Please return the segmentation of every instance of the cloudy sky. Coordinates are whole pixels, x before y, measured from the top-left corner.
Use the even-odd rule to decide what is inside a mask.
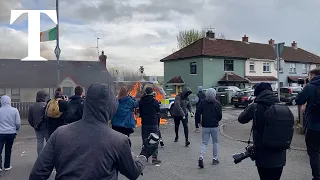
[[[176,47],[176,35],[178,31],[192,28],[199,29],[213,27],[218,34],[223,33],[227,39],[240,40],[245,33],[249,37],[249,41],[254,41],[266,43],[271,38],[278,42],[285,42],[289,46],[294,39],[298,44],[298,46],[312,52],[320,53],[320,38],[318,34],[320,27],[320,22],[318,14],[319,0],[310,0],[306,1],[296,0],[180,0],[60,0],[60,25],[62,60],[97,60],[96,42],[96,38],[100,36],[99,44],[100,50],[104,50],[108,57],[107,63],[110,67],[125,68],[135,70],[141,65],[145,66],[146,73],[150,75],[163,75],[163,64],[158,61],[172,52]],[[21,16],[13,25],[9,25],[11,9],[55,9],[55,0],[0,0],[0,31],[1,37],[0,54],[1,58],[24,58],[27,53],[27,15]],[[42,56],[51,59],[55,58],[53,51],[55,46],[55,42],[41,43]],[[52,28],[55,24],[44,14],[41,18],[41,31]]]

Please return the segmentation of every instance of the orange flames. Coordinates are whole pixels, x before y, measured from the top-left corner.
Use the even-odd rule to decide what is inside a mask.
[[[137,97],[138,93],[138,92],[142,93],[142,84],[140,82],[136,82],[133,87],[131,91],[130,90],[130,95],[133,97]],[[164,96],[163,95],[158,88],[153,87],[153,88],[156,93],[156,97],[154,98],[160,102],[164,99]],[[135,110],[134,115],[134,117],[136,121],[136,127],[142,126],[141,125],[141,116],[140,118],[138,114]],[[160,120],[160,124],[162,124],[162,125],[167,123],[167,121],[166,120],[161,118]]]

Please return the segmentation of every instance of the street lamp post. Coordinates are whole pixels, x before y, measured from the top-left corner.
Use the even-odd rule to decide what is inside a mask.
[[[59,86],[61,82],[60,79],[60,57],[61,51],[59,47],[59,0],[56,0],[56,9],[57,17],[56,34],[57,38],[56,39],[56,47],[54,51],[55,55],[56,55],[57,65],[57,86]]]

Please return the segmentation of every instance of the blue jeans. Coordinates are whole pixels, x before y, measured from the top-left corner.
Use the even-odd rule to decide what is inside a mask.
[[[208,128],[204,127],[203,129],[202,127],[202,145],[200,154],[200,158],[203,159],[205,153],[207,148],[208,142],[211,136],[212,139],[213,147],[213,159],[216,159],[217,161],[218,153],[218,142],[219,128],[217,127],[212,128]]]

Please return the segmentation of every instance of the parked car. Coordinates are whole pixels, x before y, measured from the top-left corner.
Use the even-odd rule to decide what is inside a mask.
[[[218,92],[216,93],[226,92],[226,90],[233,90],[234,93],[238,91],[241,91],[238,87],[234,86],[220,86],[216,87],[212,87]]]
[[[246,90],[244,91],[237,91],[231,99],[231,104],[235,106],[237,109],[239,106],[243,106],[246,107],[251,103],[253,102],[255,98],[254,95],[254,91],[252,90]]]
[[[280,101],[283,102],[284,102],[291,105],[296,105],[295,99],[299,92],[301,92],[303,88],[301,87],[284,87],[280,88]]]

